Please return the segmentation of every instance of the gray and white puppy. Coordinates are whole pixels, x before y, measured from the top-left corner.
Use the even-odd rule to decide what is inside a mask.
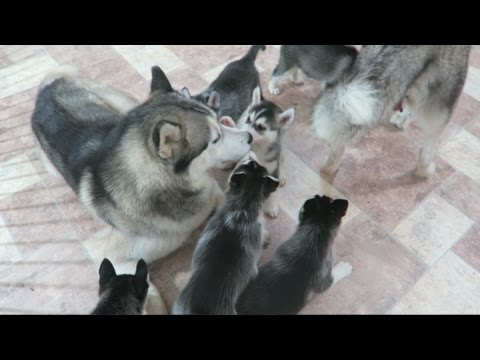
[[[143,259],[138,261],[136,271],[134,275],[117,275],[114,267],[108,259],[104,259],[99,270],[99,283],[100,287],[99,291],[100,299],[96,307],[92,312],[92,315],[141,315],[143,311],[149,286],[147,279],[148,275],[148,266]]]
[[[258,274],[247,286],[237,301],[236,308],[238,314],[279,315],[290,315],[298,313],[306,305],[311,295],[323,292],[342,279],[351,274],[352,268],[349,263],[341,262],[333,267],[333,261],[332,246],[343,217],[347,213],[348,200],[334,200],[325,196],[321,197],[317,195],[315,198],[306,201],[299,215],[299,225],[294,235],[279,248],[272,259],[260,268]]]
[[[282,45],[280,52],[280,58],[269,83],[269,90],[271,94],[276,95],[280,94],[279,82],[289,79],[298,85],[302,85],[300,70],[309,77],[323,82],[324,89],[336,83],[339,79],[354,63],[357,56],[357,50],[353,47],[342,45]]]
[[[245,56],[238,60],[229,63],[216,79],[212,83],[208,88],[198,95],[194,96],[195,99],[208,105],[218,112],[219,119],[224,116],[230,117],[236,123],[244,113],[250,104],[252,94],[255,88],[260,86],[260,78],[257,70],[255,67],[255,62],[258,52],[266,49],[265,45],[253,45]],[[186,89],[182,90],[186,95]]]
[[[285,130],[289,128],[295,120],[295,109],[291,108],[285,111],[275,104],[269,101],[262,99],[260,87],[257,87],[253,94],[253,99],[251,104],[245,115],[241,118],[237,125],[240,130],[249,132],[253,135],[252,151],[254,151],[259,160],[267,169],[272,176],[279,179],[281,186],[285,186],[285,180],[281,178],[280,170],[282,159],[282,140]],[[278,205],[276,192],[266,200],[264,208],[265,212],[270,218],[275,218],[279,215],[280,209]]]
[[[226,203],[211,219],[202,234],[195,250],[192,262],[192,276],[173,307],[173,314],[189,314],[204,315],[211,314],[224,315],[235,314],[235,304],[239,295],[247,284],[257,273],[257,265],[262,249],[262,239],[264,232],[262,223],[261,212],[263,203],[268,196],[278,188],[279,181],[269,175],[267,169],[257,162],[255,156],[251,151],[236,167],[229,180],[229,189],[226,195]]]

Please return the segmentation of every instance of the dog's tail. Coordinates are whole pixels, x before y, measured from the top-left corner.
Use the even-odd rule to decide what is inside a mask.
[[[41,89],[49,85],[55,81],[61,78],[68,78],[77,77],[79,72],[75,67],[66,65],[67,66],[62,66],[48,74],[47,75],[42,82],[40,86]]]
[[[255,62],[257,55],[260,50],[264,51],[266,50],[266,46],[264,45],[252,45],[248,52],[243,59],[244,59],[253,64]]]

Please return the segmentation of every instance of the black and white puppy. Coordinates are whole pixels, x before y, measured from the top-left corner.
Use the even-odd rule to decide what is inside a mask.
[[[281,91],[278,84],[284,80],[291,80],[297,85],[302,85],[302,82],[300,70],[309,77],[323,82],[324,89],[330,85],[334,85],[345,72],[352,66],[356,59],[358,53],[356,49],[352,47],[343,45],[282,45],[280,52],[280,60],[273,73],[269,85],[269,90],[272,95],[278,95]]]
[[[278,187],[279,181],[269,175],[267,169],[258,163],[254,154],[251,152],[243,158],[234,170],[229,180],[229,189],[226,194],[226,203],[213,216],[207,225],[200,238],[193,256],[192,265],[192,275],[188,283],[181,293],[173,308],[173,314],[188,314],[205,315],[209,314],[224,315],[235,314],[235,304],[239,295],[248,283],[258,273],[257,264],[262,251],[262,243],[265,233],[263,228],[261,212],[263,203]]]
[[[338,264],[332,269],[333,259],[332,246],[343,217],[347,213],[348,200],[334,200],[325,196],[318,196],[305,202],[299,216],[299,225],[294,235],[279,248],[272,259],[259,269],[259,273],[248,285],[239,298],[236,307],[238,314],[276,314],[280,315],[295,314],[302,310],[312,294],[323,292],[345,277],[351,274],[352,268],[350,264],[342,262]]]
[[[216,79],[212,83],[208,88],[198,95],[194,96],[195,99],[202,102],[218,112],[218,118],[220,119],[224,116],[228,116],[236,123],[249,106],[254,89],[260,85],[260,78],[257,70],[255,67],[255,62],[258,52],[266,49],[265,45],[253,45],[245,56],[238,60],[229,63]],[[188,91],[185,89],[181,91],[188,96]]]
[[[280,180],[281,187],[285,185],[285,181],[281,176],[280,171],[282,160],[282,140],[285,130],[289,128],[295,120],[295,108],[290,108],[285,111],[275,104],[262,98],[260,87],[257,87],[253,93],[253,98],[249,108],[239,121],[237,126],[240,130],[249,132],[253,136],[253,140],[251,150],[254,151],[259,160],[267,169],[272,176]],[[264,207],[265,214],[272,218],[276,218],[280,212],[276,194],[272,194],[267,200]]]
[[[95,309],[93,310],[92,315],[141,315],[143,311],[149,285],[147,281],[148,273],[148,267],[145,261],[141,259],[138,261],[135,275],[117,275],[114,267],[108,259],[104,259],[100,267],[99,272],[100,277],[99,282],[100,287],[99,291],[100,299]]]

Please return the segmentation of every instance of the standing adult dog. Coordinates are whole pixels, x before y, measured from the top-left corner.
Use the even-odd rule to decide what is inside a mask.
[[[111,227],[111,232],[86,243],[87,247],[98,264],[106,257],[110,258],[123,273],[132,273],[139,257],[149,262],[166,256],[183,244],[191,232],[203,223],[215,208],[223,202],[224,194],[208,170],[228,162],[237,161],[249,151],[252,137],[249,133],[220,125],[215,114],[210,108],[175,91],[161,69],[155,66],[152,70],[151,95],[142,105],[118,90],[65,73],[52,74],[45,80],[38,95],[32,119],[32,128],[43,149],[53,164],[88,208]],[[150,286],[146,307],[148,313],[165,313],[166,309],[160,296],[154,286]]]
[[[416,171],[420,177],[428,177],[435,172],[434,160],[436,143],[443,129],[449,121],[466,79],[470,49],[470,45],[368,45],[363,47],[352,69],[348,71],[335,87],[327,91],[316,106],[313,117],[313,128],[318,136],[330,144],[331,152],[322,170],[330,176],[336,172],[340,164],[347,144],[356,134],[362,134],[389,118],[393,111],[405,98],[405,107],[403,112],[394,114],[389,121],[403,129],[413,114],[417,118],[424,134],[424,141]]]

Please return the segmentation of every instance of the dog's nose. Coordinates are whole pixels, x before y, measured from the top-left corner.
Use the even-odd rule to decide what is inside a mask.
[[[251,133],[248,133],[248,144],[252,144],[253,141],[253,137]]]

